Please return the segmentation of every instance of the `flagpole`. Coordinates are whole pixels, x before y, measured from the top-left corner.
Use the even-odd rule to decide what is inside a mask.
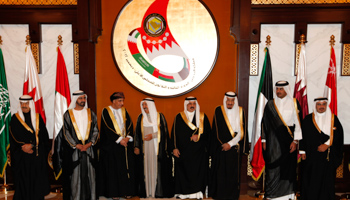
[[[334,47],[335,43],[335,37],[333,34],[330,38],[330,42],[329,40],[331,48]]]
[[[256,197],[260,199],[264,199],[265,195],[265,175],[266,173],[264,168],[263,175],[262,185],[262,189],[261,191],[257,191],[255,194]],[[269,34],[266,38],[266,48],[269,48],[271,44],[271,38]]]

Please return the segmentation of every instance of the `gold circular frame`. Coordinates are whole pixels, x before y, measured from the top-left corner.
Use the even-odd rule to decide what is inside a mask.
[[[165,10],[150,11],[153,4],[167,2],[163,0],[134,0],[128,2],[119,13],[116,19],[112,33],[112,51],[115,62],[118,69],[124,78],[134,87],[146,94],[159,97],[173,97],[182,95],[196,88],[208,77],[214,66],[218,55],[219,47],[219,37],[217,27],[214,19],[205,5],[201,2],[197,0],[169,0]],[[155,16],[159,17],[153,23],[151,28],[157,33],[153,35],[146,32],[145,28],[147,20]],[[165,20],[163,26],[159,20]],[[153,7],[159,8],[162,6],[154,6]],[[147,11],[152,13],[147,15]]]

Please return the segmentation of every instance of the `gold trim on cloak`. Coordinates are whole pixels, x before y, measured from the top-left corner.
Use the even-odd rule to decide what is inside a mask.
[[[73,109],[69,109],[68,111],[73,125],[75,131],[78,139],[83,142],[81,143],[84,145],[85,145],[85,141],[88,140],[90,134],[91,122],[91,112],[90,108],[87,108],[88,121],[86,134],[84,140],[82,137],[78,127],[73,113]]]
[[[295,98],[293,98],[295,108],[297,117],[299,122],[299,125],[301,125],[301,121],[299,116],[299,112],[300,112],[298,109],[297,103],[297,99]]]
[[[183,112],[180,113],[182,118],[189,128],[196,131],[198,129],[199,129],[198,132],[198,140],[193,142],[198,142],[200,138],[200,136],[203,132],[204,115],[204,113],[200,112],[200,116],[199,123],[200,123],[198,128],[188,120],[185,113]]]
[[[291,137],[294,139],[293,134],[290,129],[288,125],[286,124],[281,115],[279,111],[275,102],[275,100],[273,100],[274,104],[274,106],[279,117],[284,125],[287,129]]]
[[[33,131],[23,120],[19,115],[17,112],[15,115],[19,121],[22,125],[23,126],[27,129],[26,130],[32,133],[33,133]]]
[[[331,125],[330,136],[329,141],[330,139],[330,143],[329,146],[332,146],[333,142],[334,126],[334,114],[332,114]],[[316,114],[312,113],[312,120],[315,127],[318,131],[320,133],[322,132],[318,125],[317,124],[315,120],[315,115]]]
[[[104,108],[108,111],[109,116],[112,121],[115,131],[117,135],[122,136],[122,133],[118,124],[113,113],[113,112],[110,107],[108,107]]]
[[[227,126],[231,134],[231,135],[233,139],[236,135],[232,128],[232,127],[227,116],[223,105],[220,106]],[[244,138],[245,132],[245,130],[243,126],[243,111],[242,107],[239,107],[240,126],[241,132],[241,136],[240,141]],[[220,139],[219,140],[218,135],[217,133],[217,137],[220,142],[221,143],[222,143]],[[216,117],[214,114],[215,118],[216,120]],[[217,128],[217,123],[216,126]]]
[[[36,113],[36,128],[35,132],[36,144],[36,156],[38,156],[38,152],[39,136],[38,138],[39,130],[39,113]],[[17,112],[15,115],[21,124],[25,127],[27,131],[31,132],[33,135],[33,130],[27,125],[19,115]]]
[[[240,121],[241,135],[241,139],[240,139],[241,141],[244,137],[245,133],[243,126],[243,111],[242,107],[239,107]]]
[[[223,105],[220,106],[223,114],[223,116],[225,120],[227,126],[230,132],[232,137],[234,138],[236,136],[234,131],[233,130],[228,118]]]
[[[315,115],[316,114],[312,113],[312,120],[315,127],[320,134],[321,132],[321,130],[318,126],[315,120]]]
[[[333,144],[334,129],[334,114],[332,114],[331,126],[330,137],[330,145],[328,146],[332,146]]]
[[[159,144],[161,139],[160,136],[161,136],[160,131],[160,115],[158,111],[157,116],[157,121],[158,133],[157,131],[158,137],[158,143],[157,152],[157,156],[159,153]],[[143,116],[142,114],[141,121],[141,130],[142,140],[144,141],[144,136],[143,121]],[[144,152],[144,142],[143,143],[143,154]]]

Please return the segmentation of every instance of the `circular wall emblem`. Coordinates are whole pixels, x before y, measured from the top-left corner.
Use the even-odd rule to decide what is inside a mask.
[[[153,96],[168,97],[178,96],[186,93],[192,90],[201,84],[208,76],[214,66],[218,53],[218,49],[219,39],[215,23],[211,15],[204,5],[199,0],[132,0],[121,11],[116,20],[112,34],[112,48],[113,54],[117,67],[125,79],[132,85],[143,92]]]

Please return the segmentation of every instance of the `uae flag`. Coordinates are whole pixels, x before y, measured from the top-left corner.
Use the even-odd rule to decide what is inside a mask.
[[[27,45],[26,50],[26,66],[24,78],[23,94],[25,95],[26,94],[30,95],[33,99],[35,104],[36,113],[39,113],[43,119],[46,124],[45,110],[44,110],[42,94],[40,81],[37,70],[36,63],[33,56],[30,45]]]
[[[62,141],[63,116],[67,109],[71,101],[70,92],[69,82],[65,63],[63,55],[62,55],[60,47],[58,47],[57,50],[58,53],[57,58],[56,86],[55,96],[54,115],[54,124],[53,141],[52,146],[53,162],[54,174],[57,181],[61,173],[61,164],[60,160],[62,157],[55,152],[55,149],[59,149]]]
[[[9,142],[9,129],[11,117],[9,96],[7,84],[6,75],[3,57],[1,47],[0,50],[0,177],[3,178],[7,164],[7,149],[8,151],[10,145]]]
[[[336,67],[336,59],[334,49],[332,45],[331,49],[331,53],[329,66],[326,83],[325,87],[324,96],[328,98],[329,106],[333,114],[337,115],[337,86]]]
[[[305,44],[301,44],[300,52],[299,57],[298,69],[297,74],[294,90],[294,96],[299,102],[302,108],[302,115],[304,119],[305,117],[305,116],[309,114],[308,107],[307,92],[307,88],[306,69],[306,61],[305,48]]]
[[[252,134],[251,148],[250,153],[250,161],[252,168],[252,178],[256,181],[259,179],[264,170],[265,166],[265,162],[263,158],[262,148],[261,135],[261,123],[264,111],[265,106],[269,100],[273,99],[272,73],[271,66],[271,62],[269,52],[269,50],[266,46],[265,51],[265,58],[260,80],[255,111]]]

